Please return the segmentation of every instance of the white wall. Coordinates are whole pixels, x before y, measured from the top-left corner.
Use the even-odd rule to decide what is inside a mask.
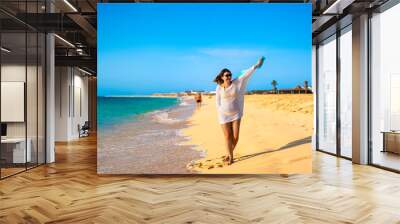
[[[79,137],[79,135],[77,127],[79,123],[81,126],[86,122],[84,121],[88,121],[88,77],[86,76],[84,77],[80,75],[75,75],[74,78],[74,93],[75,95],[73,96],[74,100],[74,106],[72,116],[71,124],[73,128],[71,133],[74,138],[75,138]],[[77,71],[76,69],[75,72]]]
[[[88,119],[88,77],[75,68],[69,67],[56,67],[56,76],[55,109],[55,121],[56,125],[55,138],[56,141],[70,141],[79,137],[78,128],[78,124],[83,125]]]
[[[2,81],[21,81],[25,82],[25,64],[21,65],[15,64],[5,64],[7,65],[2,65],[1,68]]]
[[[26,68],[24,63],[24,65],[14,64],[3,64],[1,67],[1,81],[3,82],[12,81],[25,82]],[[25,126],[24,122],[10,122],[12,123],[7,123],[8,135],[10,137],[24,137],[25,135]],[[1,108],[1,110],[7,110],[7,108]],[[4,97],[6,96],[1,96]]]
[[[26,68],[28,73],[29,85],[32,86],[36,86],[36,80],[32,80],[30,77],[31,73],[36,75],[36,67],[32,66],[28,66],[17,64],[5,64],[1,66],[1,81],[5,82],[10,81],[26,82],[25,78],[26,74]],[[8,137],[25,137],[25,122],[7,122],[7,133]],[[36,108],[36,88],[27,88],[27,105]],[[28,122],[30,122],[28,125],[28,136],[29,138],[30,128],[36,129],[36,121],[37,117],[36,113],[32,113],[31,111],[28,111],[27,116]],[[8,108],[1,108],[2,110],[6,110]],[[34,102],[34,105],[28,105],[33,102]],[[30,123],[34,121],[34,125]]]
[[[44,156],[45,144],[44,135],[45,133],[44,128],[45,124],[44,115],[44,83],[42,69],[39,65],[39,67],[28,65],[15,63],[9,64],[2,64],[1,69],[2,82],[24,82],[26,86],[26,108],[24,101],[20,112],[27,115],[27,119],[20,122],[5,122],[7,125],[7,137],[12,138],[24,138],[25,134],[29,140],[32,158],[31,162],[36,162],[37,157],[39,159],[38,163],[44,163]],[[12,110],[12,108],[7,108],[3,106],[1,109],[4,113],[4,110]],[[7,98],[7,95],[2,95],[2,98]],[[8,111],[9,113],[13,113],[13,111]],[[24,90],[22,90],[22,94],[24,94]]]
[[[69,68],[65,67],[56,67],[55,70],[55,128],[55,141],[67,141],[69,138],[68,134],[69,132],[69,126],[68,122],[69,112],[69,94],[68,96],[69,90],[70,82]]]
[[[25,82],[9,82],[1,81],[1,108],[3,108],[1,111],[1,122],[24,122],[25,120],[24,116],[25,100]],[[36,104],[35,107],[36,109]]]

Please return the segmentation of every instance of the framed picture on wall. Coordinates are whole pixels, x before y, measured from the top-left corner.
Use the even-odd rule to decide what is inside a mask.
[[[311,140],[313,120],[313,97],[310,86],[311,74],[311,4],[189,4],[98,4],[98,174],[225,174],[310,173],[312,169]]]

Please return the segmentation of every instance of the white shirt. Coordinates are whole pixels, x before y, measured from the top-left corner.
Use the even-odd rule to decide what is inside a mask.
[[[233,80],[230,86],[226,88],[217,85],[216,90],[216,103],[218,115],[219,123],[223,124],[237,120],[241,118],[243,114],[244,100],[244,95],[246,91],[247,82],[255,70],[255,66],[252,67],[244,71],[238,78]]]

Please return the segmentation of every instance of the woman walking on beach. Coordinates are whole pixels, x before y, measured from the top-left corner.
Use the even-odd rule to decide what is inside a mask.
[[[224,161],[231,165],[234,161],[233,152],[238,142],[241,117],[243,116],[244,96],[246,89],[247,82],[256,69],[261,67],[265,58],[263,57],[258,60],[259,61],[237,78],[232,80],[232,74],[229,69],[224,68],[213,81],[217,83],[216,92],[216,103],[219,122],[221,125],[225,138],[227,156],[224,157]]]

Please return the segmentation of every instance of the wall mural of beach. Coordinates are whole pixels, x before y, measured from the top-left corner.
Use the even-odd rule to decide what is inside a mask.
[[[311,78],[311,4],[220,3],[186,4],[131,4],[127,3],[115,4],[99,3],[98,8],[98,158],[98,174],[275,174],[312,173],[311,137],[313,133],[313,98]]]

